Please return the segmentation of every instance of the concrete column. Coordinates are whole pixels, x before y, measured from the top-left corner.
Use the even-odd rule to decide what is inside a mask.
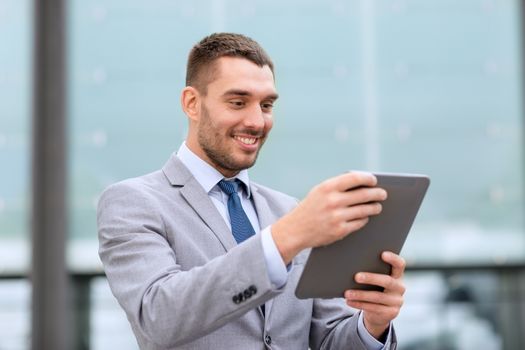
[[[65,55],[66,33],[66,0],[34,0],[33,5],[34,16],[33,75],[33,99],[32,192],[32,269],[30,273],[32,284],[32,349],[69,350],[71,329],[69,312],[68,277],[65,260],[66,220],[67,159],[66,154],[67,143],[66,136],[66,60]]]

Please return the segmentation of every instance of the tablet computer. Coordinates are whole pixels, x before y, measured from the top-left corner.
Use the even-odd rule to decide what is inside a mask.
[[[329,245],[312,249],[306,263],[295,292],[298,298],[328,298],[343,297],[344,291],[351,289],[374,290],[383,290],[377,286],[358,284],[354,279],[355,274],[359,272],[372,272],[386,274],[390,273],[391,266],[383,261],[380,256],[383,251],[390,251],[399,254],[409,232],[430,183],[429,177],[424,175],[402,174],[374,173],[378,181],[377,186],[385,189],[388,194],[387,199],[382,202],[382,212],[376,216],[371,216],[369,222],[361,229],[348,235],[343,239]]]

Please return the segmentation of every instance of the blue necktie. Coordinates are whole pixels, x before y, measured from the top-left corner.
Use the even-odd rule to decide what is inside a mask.
[[[240,199],[237,192],[239,184],[238,180],[231,181],[221,180],[218,184],[222,191],[229,196],[227,204],[230,217],[230,221],[233,235],[238,244],[252,236],[255,232],[247,216],[242,207]]]
[[[230,221],[233,235],[235,239],[239,244],[248,238],[252,236],[255,232],[247,216],[242,207],[240,199],[237,192],[240,183],[239,180],[228,181],[226,180],[221,180],[218,184],[222,191],[229,196],[227,205],[230,217]],[[260,308],[264,316],[265,314],[265,306],[263,303]]]

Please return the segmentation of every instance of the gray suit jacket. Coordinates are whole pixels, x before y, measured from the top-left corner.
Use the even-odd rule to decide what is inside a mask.
[[[303,252],[294,259],[286,285],[280,289],[273,288],[268,275],[259,233],[239,245],[235,241],[227,225],[204,190],[178,158],[174,154],[161,170],[141,177],[127,180],[111,186],[101,196],[98,209],[99,251],[112,292],[126,313],[141,349],[309,349],[365,349],[357,334],[357,316],[345,304],[343,299],[323,300],[298,300],[293,293],[308,252]],[[250,187],[261,228],[270,225],[297,205],[293,198],[262,186],[252,183]],[[258,307],[265,302],[265,317]]]

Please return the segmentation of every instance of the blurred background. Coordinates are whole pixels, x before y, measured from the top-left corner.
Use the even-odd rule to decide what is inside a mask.
[[[66,263],[75,301],[70,311],[77,322],[73,349],[138,349],[125,315],[110,293],[97,253],[96,206],[100,192],[111,183],[159,169],[185,138],[187,121],[179,107],[179,93],[184,85],[186,57],[193,44],[214,31],[242,32],[258,41],[274,59],[279,100],[275,107],[275,128],[250,176],[255,180],[301,198],[319,181],[350,169],[428,174],[433,182],[402,253],[408,262],[406,304],[395,323],[401,350],[525,349],[525,282],[523,52],[523,2],[518,0],[296,0],[292,1],[256,0],[176,1],[160,0],[70,0],[66,2],[65,48],[67,139],[67,180],[64,190],[67,202]],[[0,349],[30,349],[32,330],[31,240],[32,116],[34,44],[34,2],[27,0],[0,0]]]

